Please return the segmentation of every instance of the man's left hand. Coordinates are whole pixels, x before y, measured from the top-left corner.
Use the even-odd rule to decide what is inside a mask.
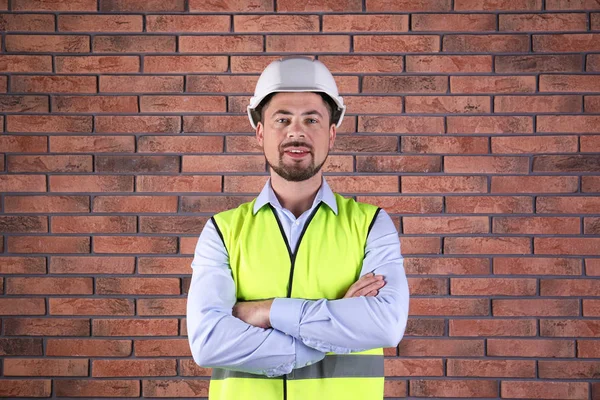
[[[266,329],[271,328],[270,319],[270,311],[273,300],[269,300],[238,302],[233,308],[233,316],[240,319],[245,322],[256,327],[258,327]]]

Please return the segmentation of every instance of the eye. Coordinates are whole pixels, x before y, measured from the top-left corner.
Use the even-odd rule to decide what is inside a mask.
[[[308,123],[313,124],[317,124],[319,121],[317,119],[313,118],[308,118],[307,121]]]
[[[277,123],[287,123],[288,119],[287,121],[287,118],[278,118],[274,121]]]

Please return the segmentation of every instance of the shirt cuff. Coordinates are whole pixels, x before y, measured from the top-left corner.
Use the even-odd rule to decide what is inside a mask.
[[[270,313],[270,323],[273,328],[298,339],[300,339],[299,334],[299,324],[303,305],[306,300],[302,299],[286,298],[275,298],[271,306]]]
[[[302,368],[313,364],[321,360],[325,357],[325,353],[307,346],[302,343],[299,339],[295,339],[295,344],[296,360],[294,369],[298,368]]]

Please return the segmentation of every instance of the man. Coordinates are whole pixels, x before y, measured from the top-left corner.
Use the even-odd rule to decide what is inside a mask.
[[[305,58],[288,58],[271,63],[262,73],[248,108],[249,117],[270,168],[270,179],[254,201],[216,215],[207,223],[200,236],[192,265],[193,271],[187,306],[188,337],[195,363],[214,368],[208,398],[237,400],[358,399],[383,399],[383,347],[396,347],[403,336],[407,322],[409,294],[397,232],[391,219],[382,209],[334,194],[322,176],[322,167],[334,145],[337,127],[341,124],[345,108],[332,75],[322,63]]]

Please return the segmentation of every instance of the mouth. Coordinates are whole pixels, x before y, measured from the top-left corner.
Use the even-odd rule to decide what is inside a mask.
[[[289,147],[284,150],[284,154],[285,154],[294,159],[301,159],[309,155],[310,155],[310,151],[308,148],[302,147]]]

